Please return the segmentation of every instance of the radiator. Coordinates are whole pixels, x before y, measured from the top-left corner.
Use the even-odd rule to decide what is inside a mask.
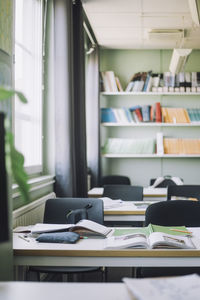
[[[46,200],[57,197],[56,196],[55,193],[52,192],[39,199],[38,199],[31,203],[20,208],[15,210],[13,213],[13,228],[20,226],[24,226],[31,225],[37,223],[42,223],[43,221],[44,209]]]

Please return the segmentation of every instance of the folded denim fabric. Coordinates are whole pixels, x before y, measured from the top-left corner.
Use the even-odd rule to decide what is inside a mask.
[[[36,241],[40,242],[49,243],[74,243],[80,239],[80,235],[76,233],[72,232],[56,232],[52,233],[43,233],[39,235],[36,239]]]

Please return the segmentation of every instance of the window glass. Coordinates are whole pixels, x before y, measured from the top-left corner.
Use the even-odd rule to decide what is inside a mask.
[[[34,172],[35,171],[41,171],[42,167],[42,0],[16,0],[15,5],[15,88],[23,92],[28,100],[28,104],[20,103],[16,98],[15,105],[15,143],[16,147],[25,157],[25,166]]]

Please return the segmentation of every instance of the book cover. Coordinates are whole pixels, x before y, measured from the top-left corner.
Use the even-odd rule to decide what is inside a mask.
[[[112,109],[113,108],[101,108],[101,123],[113,122],[113,123],[117,122],[115,115]]]
[[[160,102],[157,102],[156,105],[156,122],[162,122],[162,118],[161,107]]]
[[[145,105],[141,107],[142,117],[143,118],[143,122],[149,122],[150,120],[150,106],[149,105]]]

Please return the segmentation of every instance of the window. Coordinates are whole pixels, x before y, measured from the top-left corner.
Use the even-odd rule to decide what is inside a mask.
[[[25,166],[29,173],[35,173],[42,170],[42,27],[42,0],[16,0],[15,3],[15,88],[24,93],[28,100],[28,104],[20,103],[16,98],[15,105],[15,144],[17,149],[22,152],[25,158]]]

